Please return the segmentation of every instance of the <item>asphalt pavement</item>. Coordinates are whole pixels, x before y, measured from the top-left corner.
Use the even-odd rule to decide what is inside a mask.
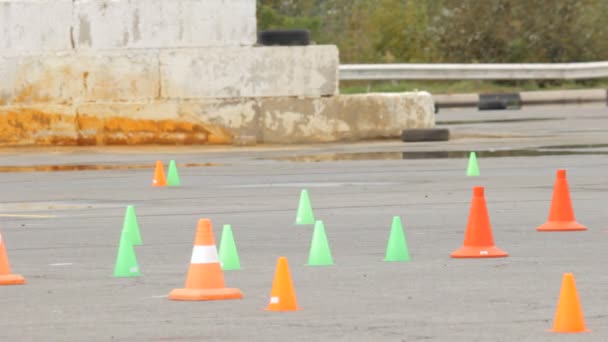
[[[608,341],[608,222],[608,110],[604,105],[527,107],[518,111],[479,112],[475,109],[443,110],[436,116],[440,126],[452,129],[451,142],[411,143],[384,141],[291,146],[221,147],[190,146],[17,149],[0,150],[0,166],[15,172],[0,172],[0,226],[13,271],[26,277],[26,286],[0,286],[0,341],[503,341]],[[223,224],[231,224],[243,269],[224,273],[227,286],[241,289],[243,300],[177,303],[166,298],[171,289],[183,287],[190,260],[197,219],[211,218],[218,243]],[[474,185],[484,187],[496,245],[510,254],[508,258],[451,260],[450,253],[462,245]],[[576,219],[589,228],[588,232],[540,233],[534,229],[547,220],[556,170],[566,168]],[[589,333],[564,336],[551,332],[563,273],[573,272]],[[294,225],[300,190],[308,189],[316,218],[324,221],[335,265],[319,267],[306,266],[313,227]],[[126,206],[134,204],[144,245],[135,247],[142,277],[112,278]],[[300,311],[265,312],[269,298],[277,257],[288,257]],[[392,218],[396,214],[402,219],[412,260],[392,264],[383,260]],[[157,160],[177,160],[183,186],[171,188],[152,188],[153,163]],[[467,158],[455,153],[433,158],[423,152],[486,151],[479,159],[480,177],[466,177]],[[107,170],[31,172],[32,167],[59,165],[102,167]]]

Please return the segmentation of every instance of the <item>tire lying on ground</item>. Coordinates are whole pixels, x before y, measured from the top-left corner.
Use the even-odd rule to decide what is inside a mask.
[[[402,131],[401,140],[404,142],[414,142],[437,141],[448,141],[450,136],[449,129],[445,128],[430,128],[428,129],[407,129]]]
[[[287,30],[268,30],[259,32],[258,37],[258,43],[262,45],[268,46],[277,45],[285,46],[308,45],[310,44],[310,31],[303,29],[289,29]]]
[[[494,110],[517,109],[521,109],[521,98],[519,93],[504,93],[502,94],[479,94],[478,109],[481,110]]]

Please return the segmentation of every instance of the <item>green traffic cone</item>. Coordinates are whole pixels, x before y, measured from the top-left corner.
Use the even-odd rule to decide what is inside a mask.
[[[324,225],[322,221],[318,220],[315,224],[314,231],[310,248],[308,263],[308,265],[312,266],[316,266],[333,265],[333,260],[325,231]]]
[[[167,176],[167,186],[180,186],[181,183],[176,164],[175,160],[171,160],[169,164]]]
[[[123,231],[127,232],[127,236],[130,240],[133,245],[142,245],[142,241],[138,224],[134,208],[132,205],[129,205],[126,210],[123,226]]]
[[[223,227],[219,251],[219,259],[223,270],[241,270],[239,255],[238,254],[231,227],[232,226],[226,223]]]
[[[141,275],[139,269],[136,256],[134,250],[133,246],[128,235],[126,231],[122,231],[121,237],[116,261],[114,273],[114,277],[136,277]]]
[[[410,259],[409,252],[404,232],[402,226],[401,221],[399,216],[394,216],[393,218],[391,230],[387,246],[386,253],[384,261],[409,261]]]
[[[296,224],[300,225],[315,224],[315,220],[310,201],[307,190],[303,189],[301,192],[299,204],[297,214],[296,220]]]
[[[467,176],[480,176],[480,173],[477,161],[476,153],[474,152],[470,152],[467,171]]]

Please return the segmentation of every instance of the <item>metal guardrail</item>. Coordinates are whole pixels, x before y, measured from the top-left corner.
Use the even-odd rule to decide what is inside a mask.
[[[569,63],[547,64],[536,63],[528,64],[352,64],[340,65],[339,69],[340,75],[340,80],[465,80],[509,80],[556,79],[569,80],[603,78],[608,78],[608,62],[585,62],[583,63]]]

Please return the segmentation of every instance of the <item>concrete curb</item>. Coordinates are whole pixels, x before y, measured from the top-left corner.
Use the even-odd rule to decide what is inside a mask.
[[[581,89],[577,90],[562,90],[540,91],[522,92],[518,93],[521,99],[521,105],[565,104],[572,103],[608,103],[608,91],[605,89]],[[435,106],[439,108],[478,107],[481,94],[470,93],[466,94],[441,94],[433,95]]]

